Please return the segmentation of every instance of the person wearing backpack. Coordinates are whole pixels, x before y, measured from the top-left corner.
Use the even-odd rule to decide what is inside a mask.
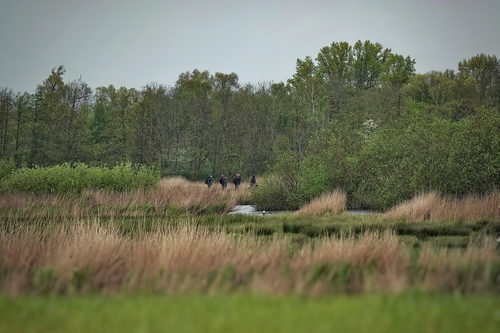
[[[238,190],[239,187],[241,182],[241,178],[240,174],[236,174],[236,176],[233,180],[233,182],[235,186],[235,191]]]
[[[219,182],[221,184],[223,192],[227,187],[227,177],[226,177],[222,174],[220,179]]]
[[[210,189],[212,185],[213,177],[210,175],[208,175],[205,181],[205,183],[208,187]]]
[[[252,176],[251,180],[250,181],[250,188],[259,186],[257,185],[255,176]]]

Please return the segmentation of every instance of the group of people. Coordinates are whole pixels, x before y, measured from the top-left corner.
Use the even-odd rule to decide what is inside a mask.
[[[222,186],[222,190],[226,190],[228,182],[227,181],[227,177],[222,174],[219,180],[219,184]],[[241,176],[240,174],[236,174],[236,175],[233,179],[233,183],[235,186],[235,191],[236,189],[237,191],[240,186],[241,182]],[[205,184],[207,184],[208,188],[211,188],[213,180],[213,177],[210,175],[208,175],[205,181]],[[250,181],[250,188],[257,186],[256,179],[253,175]]]

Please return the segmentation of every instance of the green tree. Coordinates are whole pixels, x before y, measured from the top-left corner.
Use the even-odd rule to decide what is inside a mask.
[[[135,146],[138,148],[132,153],[133,161],[141,164],[154,165],[159,165],[162,158],[161,154],[161,150],[159,142],[161,130],[160,129],[159,115],[166,90],[164,86],[153,83],[145,86],[139,94],[139,100],[132,109],[132,123],[135,124]]]
[[[292,123],[291,130],[289,135],[291,139],[293,149],[298,155],[300,160],[304,158],[307,142],[318,126],[327,104],[327,100],[324,88],[317,67],[308,55],[304,60],[297,59],[296,72],[291,79],[287,80],[293,104]]]
[[[56,150],[53,154],[53,164],[61,164],[67,162],[73,163],[78,162],[88,161],[91,155],[91,150],[86,133],[86,128],[92,95],[92,89],[80,78],[70,82],[63,87],[61,104],[57,109],[56,115],[60,129],[55,136],[54,141],[54,146]]]
[[[463,80],[469,77],[474,78],[476,82],[480,100],[485,104],[489,106],[498,105],[500,101],[500,67],[499,62],[495,55],[491,56],[482,53],[468,59],[458,62],[459,77]]]
[[[201,171],[203,163],[207,160],[207,156],[209,149],[207,131],[209,127],[211,111],[211,103],[210,94],[213,88],[213,81],[208,71],[201,72],[196,68],[192,73],[188,72],[181,74],[176,82],[174,95],[175,107],[181,116],[179,119],[180,123],[177,146],[176,148],[174,169],[178,172],[186,176],[194,178],[202,176]]]
[[[296,96],[296,102],[301,104],[300,107],[306,109],[308,113],[315,114],[323,106],[325,98],[321,77],[318,73],[318,68],[314,63],[311,57],[307,56],[304,60],[297,59],[296,68],[296,72],[291,79],[288,80],[288,84],[290,85],[292,93]]]
[[[14,139],[14,149],[13,156],[17,167],[20,167],[27,163],[29,151],[29,136],[28,136],[32,119],[33,112],[34,96],[26,92],[23,94],[17,93],[15,104],[15,111],[13,115],[13,126],[15,130]]]
[[[242,139],[244,136],[242,122],[242,103],[245,103],[245,95],[249,91],[245,88],[240,97],[240,90],[239,77],[234,73],[226,74],[218,72],[213,76],[213,88],[211,110],[210,117],[206,117],[208,140],[210,142],[208,155],[212,163],[211,172],[224,173],[230,173],[234,167],[241,164],[240,154]]]
[[[391,84],[399,88],[405,84],[409,82],[410,78],[414,75],[415,71],[415,60],[407,56],[406,58],[399,54],[394,54],[390,53],[386,60],[382,65],[380,77],[380,81],[382,82]]]
[[[430,101],[431,97],[429,91],[430,87],[427,74],[416,74],[410,78],[408,83],[403,89],[405,95],[410,97],[414,100],[418,102],[422,102],[427,103]]]
[[[346,42],[334,42],[329,46],[321,48],[316,59],[318,63],[319,71],[324,77],[325,81],[334,84],[339,84],[343,86],[351,81],[353,60],[353,48]]]
[[[239,112],[234,121],[238,123],[236,127],[241,136],[239,139],[239,155],[238,160],[240,164],[236,165],[243,174],[248,175],[263,174],[274,162],[276,157],[280,152],[273,145],[277,137],[284,132],[285,120],[283,117],[286,112],[283,107],[287,99],[287,95],[281,95],[277,89],[283,88],[285,84],[274,84],[263,82],[256,85],[245,85],[240,89],[236,98]],[[285,150],[291,149],[288,144],[284,149]],[[278,95],[273,95],[273,86],[274,92]]]
[[[305,202],[301,188],[303,183],[300,177],[300,162],[297,154],[292,151],[287,151],[278,156],[276,164],[269,172],[265,174],[259,187],[253,189],[252,196],[252,200],[258,209],[271,209],[284,210],[297,209]]]
[[[11,135],[12,130],[11,127],[11,119],[13,115],[15,107],[15,97],[14,93],[12,89],[4,88],[0,88],[0,159],[4,159],[10,157]]]
[[[435,71],[431,71],[426,74],[429,88],[428,91],[430,97],[432,101],[435,105],[441,106],[455,98],[454,93],[456,82],[455,80],[451,79],[442,72]]]
[[[60,114],[62,114],[67,106],[63,101],[63,97],[65,93],[65,85],[63,81],[63,77],[65,70],[62,65],[56,68],[53,68],[49,76],[42,84],[37,86],[35,97],[35,104],[33,110],[33,121],[31,127],[30,154],[29,163],[32,167],[33,165],[48,166],[54,164],[57,152],[55,144],[56,136],[59,131],[58,123]]]
[[[372,43],[368,40],[364,42],[358,40],[353,47],[353,74],[354,84],[357,89],[367,89],[375,86],[379,84],[379,78],[382,71],[383,64],[387,61],[391,53],[390,49],[385,49],[380,43]]]
[[[117,91],[111,84],[109,87],[100,89],[103,95],[102,99],[106,97],[106,103],[109,109],[108,117],[108,125],[103,131],[101,135],[103,141],[99,151],[100,159],[106,163],[113,164],[123,162],[130,162],[132,159],[132,153],[136,150],[135,141],[135,126],[134,119],[131,111],[133,106],[137,101],[138,97],[138,92],[133,88],[128,89],[125,87],[120,87]]]
[[[353,70],[353,48],[346,42],[333,42],[330,46],[326,46],[321,49],[316,59],[318,63],[319,73],[325,82],[329,101],[329,106],[327,114],[327,120],[330,120],[334,114],[340,113],[345,105],[347,97],[347,91],[346,86],[352,82]]]
[[[94,102],[92,110],[89,116],[89,119],[87,131],[91,144],[95,146],[105,142],[106,140],[103,134],[109,123],[109,118],[110,108],[108,94],[108,89],[104,87],[98,87],[94,95],[95,102]]]

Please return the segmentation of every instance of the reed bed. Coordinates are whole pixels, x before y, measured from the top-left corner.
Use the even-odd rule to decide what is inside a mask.
[[[309,203],[300,208],[300,210],[296,213],[299,215],[326,216],[334,214],[338,214],[345,211],[347,206],[347,196],[345,191],[341,190],[335,190],[335,191],[321,195],[320,197],[314,199]]]
[[[146,190],[135,190],[124,192],[112,192],[103,190],[95,191],[86,191],[80,195],[56,195],[44,194],[40,195],[24,194],[0,194],[0,216],[10,219],[17,219],[30,220],[48,218],[64,219],[69,218],[80,218],[92,216],[104,217],[125,216],[160,216],[177,215],[181,213],[187,213],[193,215],[197,215],[209,213],[216,214],[224,214],[231,210],[237,203],[245,200],[249,195],[249,190],[243,188],[237,191],[230,189],[223,191],[218,187],[209,188],[201,182],[190,182],[180,177],[168,179],[162,179],[156,189]]]
[[[455,198],[448,196],[444,196],[434,191],[418,194],[412,199],[392,208],[382,216],[385,219],[406,219],[412,221],[418,221],[429,220],[433,221],[450,220],[476,221],[481,220],[500,220],[500,192],[496,190],[484,195],[472,195],[462,198]]]
[[[327,293],[358,293],[366,291],[400,291],[412,289],[446,292],[458,290],[465,293],[480,292],[497,293],[500,285],[500,256],[492,239],[485,238],[483,242],[462,250],[437,250],[429,246],[425,247],[416,258],[412,258],[410,249],[404,246],[393,233],[366,233],[357,237],[320,238],[311,246],[306,245],[292,252],[290,239],[276,237],[269,239],[250,235],[238,236],[228,234],[222,229],[214,230],[194,225],[189,219],[169,228],[159,227],[149,232],[138,232],[134,237],[124,236],[112,225],[104,226],[96,221],[82,221],[68,225],[59,225],[49,230],[24,223],[15,229],[0,229],[0,292],[13,295],[24,294],[82,294],[100,292],[107,294],[117,292],[132,293],[144,291],[170,294],[199,292],[206,293],[235,290],[274,294],[288,294],[321,295]]]

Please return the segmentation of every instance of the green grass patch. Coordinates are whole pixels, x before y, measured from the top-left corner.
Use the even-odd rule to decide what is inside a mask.
[[[417,293],[405,293],[398,295],[388,295],[368,294],[356,296],[339,296],[314,299],[297,296],[269,296],[242,294],[201,296],[197,295],[185,296],[114,296],[56,297],[26,296],[15,298],[0,295],[0,331],[5,332],[157,332],[355,332],[498,332],[500,328],[500,298],[484,295],[462,296],[458,294],[447,296]]]

